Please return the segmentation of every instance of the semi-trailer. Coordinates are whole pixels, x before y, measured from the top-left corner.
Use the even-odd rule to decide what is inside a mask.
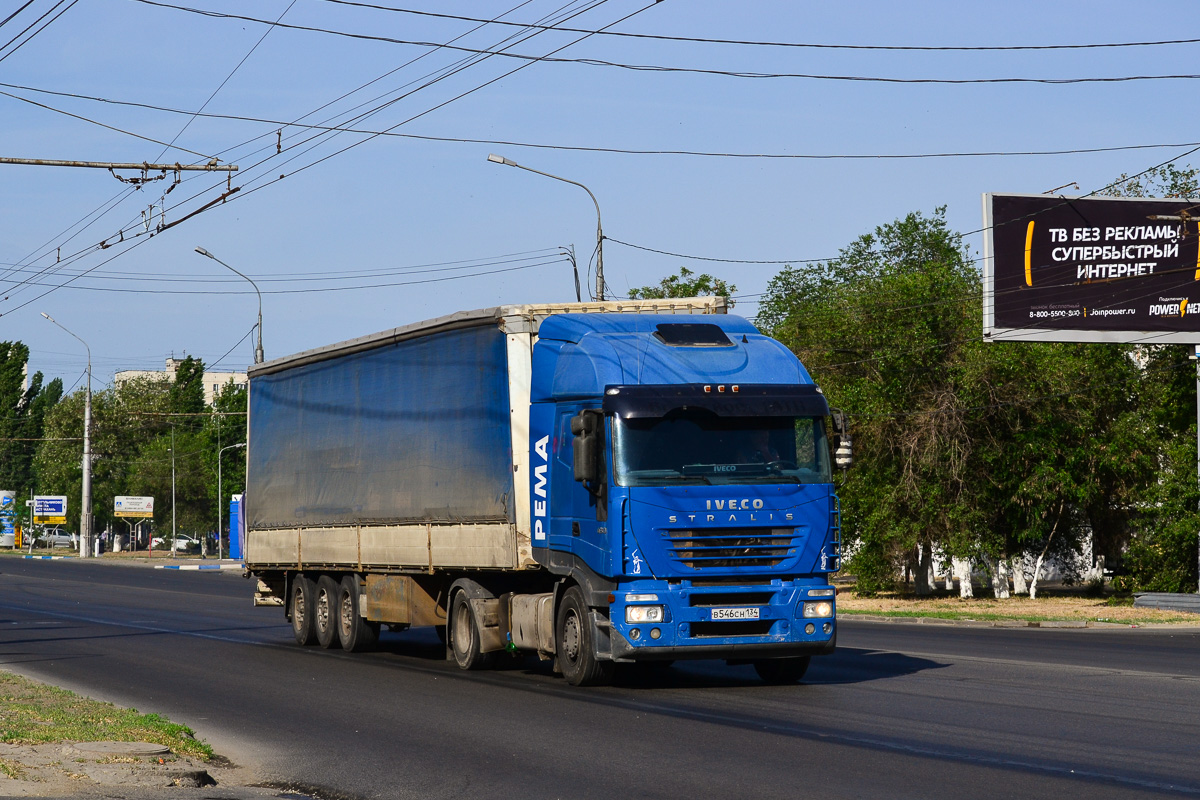
[[[463,669],[488,668],[509,652],[536,652],[574,685],[604,683],[617,664],[708,658],[751,664],[767,682],[799,681],[813,655],[832,653],[836,643],[836,596],[830,578],[840,561],[840,514],[829,441],[848,457],[849,439],[819,388],[792,351],[727,311],[724,298],[703,298],[507,306],[447,315],[250,367],[244,558],[258,605],[283,606],[298,643],[358,651],[375,646],[382,627],[436,626],[450,657]]]

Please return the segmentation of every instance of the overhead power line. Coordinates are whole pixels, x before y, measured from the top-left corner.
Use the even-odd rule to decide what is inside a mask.
[[[784,48],[880,51],[936,51],[959,52],[1067,50],[1105,48],[1146,47],[1200,43],[1200,39],[1185,39],[1126,42],[1036,45],[964,46],[907,45],[866,45],[740,40],[610,31],[602,31],[484,19],[465,16],[401,8],[349,0],[323,0],[333,4],[428,17],[470,22],[486,22],[499,25],[517,26],[574,33],[591,33],[603,36],[677,42]]]
[[[1200,79],[1200,74],[1174,74],[1063,78],[1037,78],[1015,77],[985,78],[902,78],[878,76],[756,72],[615,62],[597,59],[556,57],[549,55],[532,55],[476,48],[426,41],[347,32],[333,29],[276,22],[248,16],[193,8],[154,0],[136,0],[148,5],[174,9],[213,18],[230,19],[361,40],[422,47],[439,47],[475,54],[492,55],[534,62],[565,63],[614,68],[637,71],[698,74],[753,79],[798,79],[849,82],[877,82],[893,84],[937,84],[960,85],[983,84],[1042,84],[1057,85],[1165,80],[1185,80]],[[596,35],[599,31],[589,31],[586,35]]]
[[[125,241],[125,234],[136,229],[136,220],[118,231],[119,242],[124,244],[123,249],[114,256],[71,278],[56,286],[51,286],[32,300],[24,302],[8,311],[8,313],[23,307],[56,290],[72,283],[97,268],[104,265],[155,235],[170,226],[163,225],[153,232],[148,230],[142,233],[134,233],[128,238],[141,240],[133,243]],[[367,112],[359,114],[355,119],[365,119],[420,90],[428,87],[448,77],[468,68],[493,56],[493,51],[487,54],[465,58],[447,68],[442,68],[432,73],[435,77],[423,83],[415,89],[409,91],[402,95],[390,99]],[[536,62],[527,61],[499,76],[474,87],[394,125],[388,130],[393,130],[398,127],[468,95],[495,82],[511,75]],[[300,144],[308,146],[295,155],[290,155],[278,166],[284,166],[291,163],[305,155],[320,143],[340,134],[340,132],[333,132],[321,131]],[[558,15],[561,19],[555,21],[565,21],[585,12],[602,4],[606,0],[595,0],[590,3],[585,3],[583,7],[579,7],[569,10],[565,10],[574,3],[568,3],[567,7],[545,18],[547,21]],[[306,170],[370,140],[373,136],[368,137],[316,160],[298,167],[293,173]],[[219,202],[223,202],[234,193],[243,187],[234,187],[215,199],[170,224],[177,224],[210,208]],[[244,197],[260,189],[273,185],[279,181],[284,179],[285,175],[277,172],[278,178],[270,177],[264,174],[252,180],[247,186],[257,182],[266,181],[240,196]],[[82,249],[72,257],[72,261],[77,260],[92,252],[98,247],[102,249],[110,245],[106,244],[107,241]],[[273,147],[274,152],[258,163],[250,165],[250,170],[273,161],[278,151],[278,147]],[[196,193],[177,204],[176,208],[211,191],[212,186]],[[646,6],[628,14],[612,23],[614,25],[629,19],[652,6]],[[45,272],[54,273],[67,265],[62,262],[58,262],[46,268]],[[26,279],[16,286],[12,293],[19,293],[31,283]],[[529,34],[525,41],[542,33],[539,29]],[[555,49],[552,53],[560,51],[571,44],[567,44]],[[420,56],[407,63],[414,63],[425,56]],[[109,205],[109,209],[114,207],[119,198]],[[578,38],[576,42],[584,40],[585,36]],[[515,8],[519,8],[526,3],[521,3]],[[434,50],[441,49],[439,44]],[[309,144],[315,140],[317,144]],[[93,212],[92,216],[96,216],[97,212]],[[515,37],[509,36],[510,41]],[[372,81],[364,85],[371,85]],[[77,223],[75,227],[82,223]]]
[[[641,149],[574,145],[495,139],[425,135],[338,125],[322,125],[255,116],[201,112],[139,102],[100,97],[0,82],[0,86],[15,90],[181,115],[263,124],[276,128],[291,128],[454,143],[478,144],[564,151],[606,153],[628,155],[665,155],[741,159],[819,160],[897,160],[959,158],[1053,156],[1200,146],[1200,142],[1181,142],[1038,150],[992,150],[907,153],[792,153],[734,152],[669,149]]]

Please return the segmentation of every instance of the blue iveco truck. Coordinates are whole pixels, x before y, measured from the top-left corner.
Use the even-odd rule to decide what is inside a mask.
[[[813,656],[832,652],[836,642],[835,591],[828,578],[840,565],[839,507],[832,480],[831,442],[848,463],[849,439],[809,374],[792,353],[711,298],[503,307],[442,317],[257,365],[249,370],[249,432],[244,553],[248,574],[257,578],[256,604],[283,606],[299,643],[358,650],[374,646],[381,630],[432,624],[446,640],[448,656],[464,669],[486,668],[507,652],[537,652],[575,685],[603,683],[617,664],[708,658],[751,664],[767,682],[796,682]]]

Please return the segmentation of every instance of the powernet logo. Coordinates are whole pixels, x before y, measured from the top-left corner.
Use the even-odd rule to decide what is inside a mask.
[[[1149,316],[1154,317],[1182,317],[1189,314],[1200,314],[1200,305],[1191,305],[1189,298],[1171,298],[1159,297],[1157,302],[1149,306]]]

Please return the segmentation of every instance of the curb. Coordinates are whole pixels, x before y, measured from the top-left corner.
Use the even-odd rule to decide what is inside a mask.
[[[1200,629],[1200,626],[1181,623],[1149,623],[1135,624],[1108,622],[1096,620],[1057,620],[1041,621],[1019,620],[987,620],[953,619],[922,617],[897,617],[882,615],[860,614],[839,614],[838,619],[842,621],[855,620],[896,624],[911,624],[985,628],[1031,628],[1054,629],[1158,629],[1193,630]]]
[[[235,563],[233,564],[190,565],[155,565],[155,569],[179,570],[184,571],[215,570],[234,569],[244,569],[245,565],[241,563]]]
[[[20,558],[27,560],[57,560],[73,558],[77,558],[77,556],[63,556],[41,555],[37,556],[29,555],[24,555]]]

